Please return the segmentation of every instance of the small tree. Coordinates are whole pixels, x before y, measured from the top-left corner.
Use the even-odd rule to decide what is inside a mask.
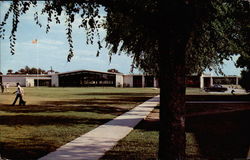
[[[250,92],[250,70],[249,69],[247,70],[243,70],[241,73],[241,78],[239,82],[239,83],[242,87],[243,88],[248,92]]]
[[[12,68],[11,70],[10,68],[7,72],[7,74],[12,74],[13,72]]]
[[[120,73],[118,70],[113,68],[114,69],[108,69],[107,72],[118,73]]]
[[[249,56],[247,55],[242,55],[237,61],[237,67],[243,68],[242,72],[241,73],[241,78],[239,82],[239,83],[242,87],[243,88],[247,91],[249,92],[250,90],[250,54]],[[250,26],[249,27],[250,29]],[[250,42],[249,43],[250,45]]]

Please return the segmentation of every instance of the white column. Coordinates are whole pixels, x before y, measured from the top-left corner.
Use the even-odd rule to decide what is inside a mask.
[[[239,79],[240,78],[236,77],[236,85],[240,84],[239,83]]]
[[[143,89],[145,86],[145,77],[146,76],[142,75],[142,85]]]
[[[210,86],[213,86],[213,77],[210,77]]]
[[[156,88],[157,87],[156,78],[154,76],[154,87]]]
[[[59,79],[58,74],[54,74],[52,75],[51,76],[51,86],[58,87],[59,87]]]
[[[204,78],[201,74],[200,79],[200,88],[204,88]]]

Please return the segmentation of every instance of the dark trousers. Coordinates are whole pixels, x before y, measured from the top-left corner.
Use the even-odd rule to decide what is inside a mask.
[[[25,101],[23,99],[21,94],[17,94],[14,101],[12,105],[15,105],[16,102],[19,97],[19,105],[25,105]]]

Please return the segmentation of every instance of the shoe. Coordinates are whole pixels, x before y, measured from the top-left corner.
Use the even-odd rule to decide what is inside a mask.
[[[26,105],[26,101],[24,101],[23,104],[24,107]]]

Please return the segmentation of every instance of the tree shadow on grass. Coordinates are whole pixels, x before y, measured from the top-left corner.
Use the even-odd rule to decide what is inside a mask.
[[[152,95],[158,95],[155,93],[130,93],[118,92],[114,93],[100,92],[89,92],[91,93],[87,93],[75,94],[76,95],[84,95],[99,96],[136,96],[140,95],[142,97],[152,97]]]
[[[14,160],[27,160],[36,159],[45,155],[57,149],[59,144],[66,140],[69,141],[74,139],[68,139],[67,137],[71,138],[75,136],[75,138],[80,136],[83,132],[87,131],[97,125],[101,125],[111,120],[106,118],[81,118],[77,117],[57,116],[42,116],[20,115],[0,116],[0,125],[3,125],[17,128],[17,132],[19,127],[22,128],[22,126],[32,126],[37,127],[46,125],[49,126],[55,126],[55,131],[52,130],[51,135],[56,134],[57,138],[60,139],[60,142],[56,142],[59,140],[50,140],[45,138],[46,140],[41,136],[47,133],[43,133],[45,130],[37,134],[37,135],[29,131],[26,132],[30,134],[29,138],[25,138],[26,136],[19,136],[21,138],[11,137],[10,141],[6,142],[4,141],[0,141],[0,155],[6,158]],[[75,133],[70,133],[69,127],[75,127],[75,125],[84,127],[83,130],[80,130]],[[64,132],[62,136],[56,129],[58,127],[64,128],[68,131],[61,130]]]
[[[250,110],[244,111],[239,111],[224,113],[220,113],[204,115],[199,115],[188,117],[186,119],[186,131],[194,133],[197,142],[199,146],[200,153],[203,158],[214,160],[224,160],[222,159],[228,160],[236,158],[241,158],[245,159],[249,148],[250,140],[250,128],[249,124],[250,120]]]
[[[123,108],[118,108],[114,106],[96,105],[82,106],[76,105],[78,106],[65,106],[47,105],[29,105],[29,106],[22,107],[24,106],[2,106],[1,105],[0,110],[3,111],[11,113],[40,113],[44,112],[49,113],[55,113],[74,112],[90,112],[100,114],[107,114],[117,116],[129,110],[130,109],[125,107]]]
[[[202,106],[203,110],[196,113],[191,116],[189,114],[186,118],[186,132],[191,132],[195,137],[197,144],[198,142],[199,153],[186,158],[193,159],[216,160],[231,160],[239,158],[240,159],[244,159],[246,158],[250,143],[250,128],[249,124],[250,120],[250,109],[238,110],[234,109],[229,112],[224,112],[223,109],[228,110],[231,106],[228,108],[221,108],[217,111],[213,113],[215,107],[220,107],[219,105],[213,107],[214,104],[210,105],[209,112],[203,112],[207,106]],[[159,131],[160,124],[159,119],[147,119],[137,124],[136,129],[147,131]],[[238,108],[235,105],[234,108]],[[189,110],[189,108],[186,109]]]
[[[67,126],[72,125],[83,124],[100,125],[107,122],[108,121],[112,119],[109,119],[102,118],[98,119],[86,118],[63,116],[41,116],[23,115],[9,115],[7,116],[1,116],[0,119],[0,125],[16,126],[29,125],[33,126],[52,125],[63,125]]]
[[[189,101],[250,101],[250,94],[245,94],[247,95],[186,95],[186,100]]]
[[[137,97],[125,96],[123,97],[116,97],[112,99],[77,99],[65,101],[49,101],[45,102],[40,105],[15,106],[5,105],[0,105],[0,110],[2,111],[14,113],[33,113],[46,112],[50,113],[57,112],[66,112],[70,111],[81,112],[90,112],[104,114],[108,114],[119,115],[129,110],[135,104],[139,102],[143,102],[150,97]],[[59,116],[53,115],[49,116],[33,115],[27,115],[4,115],[0,117],[0,125],[17,126],[28,125],[33,126],[52,125],[56,125],[69,126],[79,124],[100,125],[105,123],[111,119],[100,118],[96,118],[91,119],[65,115],[66,116]],[[38,145],[31,146],[27,141],[27,145],[19,146],[15,144],[8,144],[0,143],[1,154],[12,159],[19,159],[17,160],[26,159],[35,159],[44,155],[49,152],[55,150],[55,146],[53,143],[44,145],[42,144],[46,142],[41,141]],[[130,106],[122,106],[128,104]],[[27,139],[28,142],[31,139]],[[34,139],[36,141],[40,140]],[[24,138],[23,141],[26,141]]]
[[[22,138],[20,142],[20,143],[11,142],[5,143],[0,143],[0,152],[3,159],[6,158],[6,159],[15,160],[34,160],[39,158],[49,153],[50,152],[54,151],[57,149],[58,145],[52,142],[49,143],[49,144],[45,142],[41,139],[23,138]],[[35,145],[34,142],[30,143],[28,142],[31,141],[36,141]]]
[[[149,97],[115,97],[117,98],[109,99],[103,99],[99,98],[95,99],[71,99],[63,101],[46,101],[42,102],[41,101],[39,105],[30,105],[29,106],[28,101],[26,106],[13,106],[4,104],[0,104],[0,110],[3,111],[14,113],[28,113],[49,112],[67,112],[71,111],[80,112],[91,112],[103,114],[110,114],[118,116],[119,115],[129,110],[134,107],[139,103],[141,103],[149,99],[147,98]]]

